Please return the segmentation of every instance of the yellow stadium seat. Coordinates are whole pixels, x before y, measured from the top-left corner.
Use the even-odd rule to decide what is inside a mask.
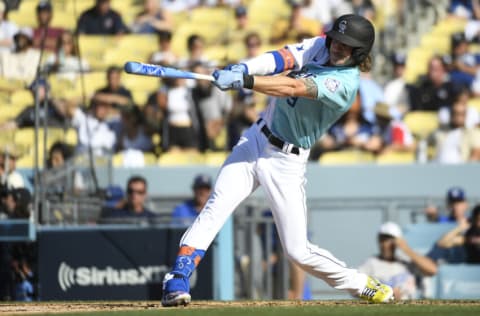
[[[145,34],[130,34],[128,35],[122,35],[118,40],[116,44],[117,48],[122,49],[132,50],[138,52],[145,53],[149,54],[157,50],[157,38],[155,35]]]
[[[208,152],[204,153],[205,160],[205,164],[207,165],[216,166],[221,166],[229,155],[231,153],[229,152],[224,151],[221,151],[217,152]]]
[[[191,152],[185,151],[187,152],[177,151],[171,151],[169,152],[165,152],[161,154],[158,160],[158,165],[163,166],[178,166],[193,165],[204,164],[205,160],[203,155],[199,153],[195,152]]]
[[[124,73],[122,76],[122,82],[125,86],[127,88],[134,91],[153,92],[159,89],[161,83],[159,78],[152,77],[148,76],[142,76]]]
[[[420,75],[427,73],[429,59],[434,55],[433,51],[422,47],[418,47],[409,50],[407,54],[406,68],[404,76],[407,83],[413,83],[417,80]]]
[[[346,150],[342,151],[327,152],[325,153],[319,158],[319,163],[323,165],[336,165],[355,164],[359,164],[370,163],[374,162],[375,158],[372,153],[354,150]]]
[[[87,97],[92,96],[95,92],[97,90],[106,86],[106,72],[91,72],[83,74],[83,79],[78,77],[75,83],[75,90],[80,97],[83,88],[85,88],[86,93]],[[82,83],[81,79],[83,81],[83,85]]]
[[[149,93],[148,91],[134,90],[132,90],[132,94],[133,98],[135,104],[141,107],[142,107],[145,105],[146,105],[148,99]]]
[[[77,25],[77,21],[78,17],[77,17],[72,13],[67,12],[63,13],[58,12],[57,10],[55,15],[54,13],[52,18],[51,25],[55,27],[60,27],[69,30],[75,30]]]
[[[480,97],[475,97],[477,98],[472,98],[468,100],[468,106],[470,106],[474,108],[479,112],[480,112]]]
[[[450,48],[451,42],[450,35],[446,34],[428,33],[423,35],[421,39],[421,46],[423,49],[432,51],[437,54],[441,54],[442,55],[450,53]]]
[[[34,98],[32,92],[29,90],[23,89],[25,90],[20,90],[13,92],[11,96],[10,97],[10,103],[15,106],[24,106],[33,105],[34,103]]]
[[[404,118],[404,122],[413,135],[419,138],[424,138],[437,129],[439,125],[438,116],[437,112],[421,111],[414,111],[406,113]]]
[[[376,159],[377,164],[410,164],[415,163],[416,159],[415,154],[414,152],[397,152],[392,151],[379,155]]]
[[[466,19],[448,17],[444,19],[443,19],[436,24],[433,28],[431,32],[436,34],[440,34],[444,35],[446,34],[450,35],[454,33],[460,32],[464,32],[467,21]]]
[[[68,128],[64,134],[64,138],[63,141],[67,144],[74,146],[76,146],[78,143],[77,131],[73,128]]]

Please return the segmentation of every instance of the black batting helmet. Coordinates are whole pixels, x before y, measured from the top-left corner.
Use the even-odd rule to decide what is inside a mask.
[[[331,30],[327,32],[326,45],[329,49],[331,42],[331,40],[334,39],[353,48],[352,57],[355,65],[360,64],[368,55],[373,45],[375,37],[375,31],[372,23],[365,18],[361,16],[353,14],[346,14],[336,19]]]

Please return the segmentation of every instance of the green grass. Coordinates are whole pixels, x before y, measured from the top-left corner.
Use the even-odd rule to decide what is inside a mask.
[[[381,305],[366,304],[349,301],[336,301],[312,302],[307,304],[294,302],[287,303],[274,301],[261,304],[257,307],[255,302],[244,302],[237,302],[233,304],[216,302],[211,307],[207,301],[198,305],[194,303],[188,307],[170,308],[162,308],[155,304],[151,304],[140,306],[136,310],[137,306],[130,306],[130,310],[111,310],[114,306],[99,308],[100,304],[96,303],[95,311],[66,313],[68,312],[49,314],[50,310],[44,314],[35,313],[35,315],[45,315],[72,316],[76,315],[103,316],[137,316],[161,315],[188,316],[231,316],[249,315],[256,316],[302,316],[319,315],[323,316],[332,315],[350,316],[363,315],[373,316],[377,315],[382,316],[408,315],[417,316],[431,315],[440,316],[480,315],[480,301],[418,301]],[[28,308],[20,308],[24,315],[28,314]],[[57,303],[66,305],[65,311],[69,310],[68,303]]]
[[[461,307],[457,306],[419,306],[397,305],[389,306],[319,306],[263,307],[231,308],[173,309],[145,310],[131,311],[98,312],[65,314],[59,314],[64,316],[81,315],[102,316],[109,315],[128,316],[139,315],[143,316],[154,315],[197,316],[195,315],[222,316],[232,315],[279,316],[342,315],[366,315],[373,316],[377,315],[386,316],[404,315],[419,316],[428,315],[443,316],[480,315],[480,307],[466,306]]]

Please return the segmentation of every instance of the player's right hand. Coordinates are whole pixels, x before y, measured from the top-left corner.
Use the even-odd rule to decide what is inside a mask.
[[[241,89],[244,83],[243,78],[244,74],[243,72],[227,70],[215,70],[212,75],[216,79],[213,82],[213,84],[223,91],[233,89]]]
[[[224,70],[229,70],[237,72],[241,72],[247,74],[248,74],[248,69],[246,65],[242,63],[238,64],[230,64],[225,67]]]

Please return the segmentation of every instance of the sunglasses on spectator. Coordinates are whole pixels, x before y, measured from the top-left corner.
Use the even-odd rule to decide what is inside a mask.
[[[260,45],[260,43],[258,42],[251,42],[253,43],[248,43],[247,46],[248,48],[252,48],[259,47]]]
[[[137,190],[130,188],[128,188],[127,191],[128,194],[132,194],[136,193],[134,194],[144,195],[146,193],[145,190]]]

